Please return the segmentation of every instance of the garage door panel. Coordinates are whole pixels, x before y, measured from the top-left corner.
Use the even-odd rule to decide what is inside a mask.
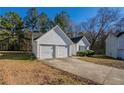
[[[63,58],[68,56],[68,47],[66,46],[57,46],[56,49],[56,57],[59,58]]]
[[[63,46],[59,45],[61,46],[57,45],[56,46],[54,45],[41,45],[40,48],[40,59],[44,59],[55,58],[63,58],[68,57],[68,47],[67,46]]]
[[[44,59],[47,58],[53,58],[53,46],[49,46],[45,45],[44,46],[40,46],[40,57]]]

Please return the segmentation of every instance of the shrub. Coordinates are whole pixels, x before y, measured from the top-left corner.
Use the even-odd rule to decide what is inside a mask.
[[[93,50],[86,50],[86,56],[93,56],[95,53]]]
[[[77,52],[77,56],[92,56],[96,53],[92,50],[84,50],[86,51]]]
[[[77,52],[77,56],[85,56],[86,53],[83,51],[81,52]]]

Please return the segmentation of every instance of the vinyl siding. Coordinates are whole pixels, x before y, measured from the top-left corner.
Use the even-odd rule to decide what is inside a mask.
[[[117,41],[117,37],[112,34],[111,34],[107,37],[106,42],[106,55],[109,56],[116,58],[117,58],[117,48],[118,44]]]
[[[118,49],[124,49],[124,34],[119,37],[118,38]]]

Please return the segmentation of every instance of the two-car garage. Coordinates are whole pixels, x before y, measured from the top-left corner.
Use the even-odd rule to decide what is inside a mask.
[[[69,52],[68,49],[69,47],[68,46],[60,45],[41,45],[40,48],[40,59],[44,59],[55,58],[64,58],[69,56]]]
[[[68,36],[64,33],[59,26],[56,26],[49,31],[44,34],[39,36],[39,34],[40,33],[37,33],[38,35],[34,34],[36,35],[33,35],[33,39],[32,43],[33,47],[32,46],[33,52],[38,59],[44,59],[59,58],[65,58],[71,56],[71,46],[73,43]],[[35,36],[38,36],[38,37],[35,38]]]

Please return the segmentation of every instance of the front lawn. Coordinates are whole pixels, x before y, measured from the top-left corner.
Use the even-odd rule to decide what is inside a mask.
[[[102,55],[96,55],[92,57],[79,57],[79,59],[85,61],[94,63],[98,64],[105,65],[118,68],[123,69],[124,69],[124,61],[123,60],[119,60],[109,57]]]
[[[0,59],[5,59],[18,60],[35,60],[35,59],[34,55],[30,53],[16,52],[0,52]]]
[[[32,55],[30,54],[23,53],[19,54],[15,53],[1,53],[0,60],[0,84],[34,84],[32,85],[36,84],[40,85],[45,84],[99,84],[84,78],[82,78],[80,77],[67,72],[56,69],[45,64],[41,60],[39,61],[35,59],[32,60]]]

